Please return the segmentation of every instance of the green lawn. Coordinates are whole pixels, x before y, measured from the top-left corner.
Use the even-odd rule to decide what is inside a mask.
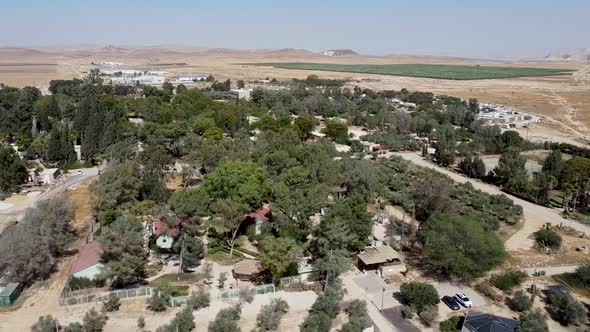
[[[259,63],[255,65],[266,66],[272,66],[276,68],[344,72],[374,74],[428,78],[458,80],[496,79],[521,77],[538,76],[569,75],[576,70],[562,69],[530,68],[518,67],[464,66],[466,65],[444,65],[422,64],[391,64],[379,65],[357,64],[330,64],[308,63]]]

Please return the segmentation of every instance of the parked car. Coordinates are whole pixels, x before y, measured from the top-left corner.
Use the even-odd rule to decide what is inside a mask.
[[[77,172],[78,175],[81,175],[82,173],[81,169],[80,171],[79,169]]]
[[[441,300],[442,300],[442,302],[446,304],[450,309],[455,311],[460,309],[461,308],[459,304],[455,298],[451,296],[443,296]]]
[[[472,301],[463,293],[458,293],[454,296],[457,301],[458,302],[465,307],[468,308],[472,307]]]

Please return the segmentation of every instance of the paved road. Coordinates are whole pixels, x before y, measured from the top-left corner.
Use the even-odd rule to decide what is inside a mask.
[[[71,170],[70,173],[74,175],[63,176],[65,177],[50,189],[38,195],[39,196],[30,197],[26,203],[3,210],[0,210],[0,234],[13,220],[20,220],[24,215],[26,209],[33,206],[39,201],[50,198],[60,193],[64,192],[68,188],[78,183],[98,176],[98,169],[95,167],[93,168],[80,169],[82,174],[77,174],[77,170]]]
[[[508,250],[513,251],[521,249],[528,249],[534,245],[534,241],[531,236],[535,232],[547,223],[554,225],[558,225],[562,223],[578,231],[590,234],[590,227],[586,225],[573,221],[562,218],[558,211],[545,207],[534,204],[501,191],[498,187],[475,180],[458,173],[453,172],[433,164],[425,160],[417,153],[412,152],[410,153],[396,153],[394,154],[421,166],[433,169],[448,176],[459,183],[471,182],[474,188],[490,194],[503,194],[510,198],[514,203],[522,206],[524,213],[524,224],[522,228],[507,240],[505,244]]]

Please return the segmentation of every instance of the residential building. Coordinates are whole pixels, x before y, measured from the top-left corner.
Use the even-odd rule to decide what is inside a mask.
[[[176,219],[176,225],[170,226],[165,223],[158,217],[153,224],[153,235],[156,239],[156,244],[158,248],[165,249],[171,249],[174,242],[180,234],[180,230],[178,226],[180,225],[180,220]]]
[[[511,319],[483,313],[469,313],[465,319],[462,327],[461,332],[514,332],[519,331],[520,321],[515,319]]]
[[[263,231],[264,225],[268,223],[272,217],[272,213],[268,207],[265,207],[255,212],[253,212],[245,216],[245,221],[250,222],[255,224],[255,235],[260,235]]]
[[[362,271],[373,270],[383,277],[386,277],[401,273],[406,273],[406,268],[401,259],[401,255],[391,247],[386,245],[376,247],[371,247],[366,249],[357,255],[357,267]]]
[[[95,279],[100,273],[103,265],[100,261],[100,257],[103,253],[103,249],[101,243],[97,241],[91,241],[80,248],[78,256],[73,264],[72,269],[72,276],[82,278]]]

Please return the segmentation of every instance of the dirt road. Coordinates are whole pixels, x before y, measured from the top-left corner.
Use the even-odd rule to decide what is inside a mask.
[[[510,237],[505,243],[506,247],[509,251],[513,251],[521,249],[527,249],[533,246],[534,242],[531,235],[547,223],[554,225],[562,224],[566,225],[578,231],[590,234],[590,227],[583,224],[562,218],[558,212],[552,209],[534,204],[501,191],[498,187],[478,181],[448,170],[433,164],[425,160],[417,153],[412,152],[410,153],[395,153],[395,154],[420,166],[430,168],[448,176],[455,181],[462,183],[471,182],[474,188],[492,195],[503,194],[510,198],[514,203],[522,206],[524,213],[523,220],[524,222],[523,227]]]

